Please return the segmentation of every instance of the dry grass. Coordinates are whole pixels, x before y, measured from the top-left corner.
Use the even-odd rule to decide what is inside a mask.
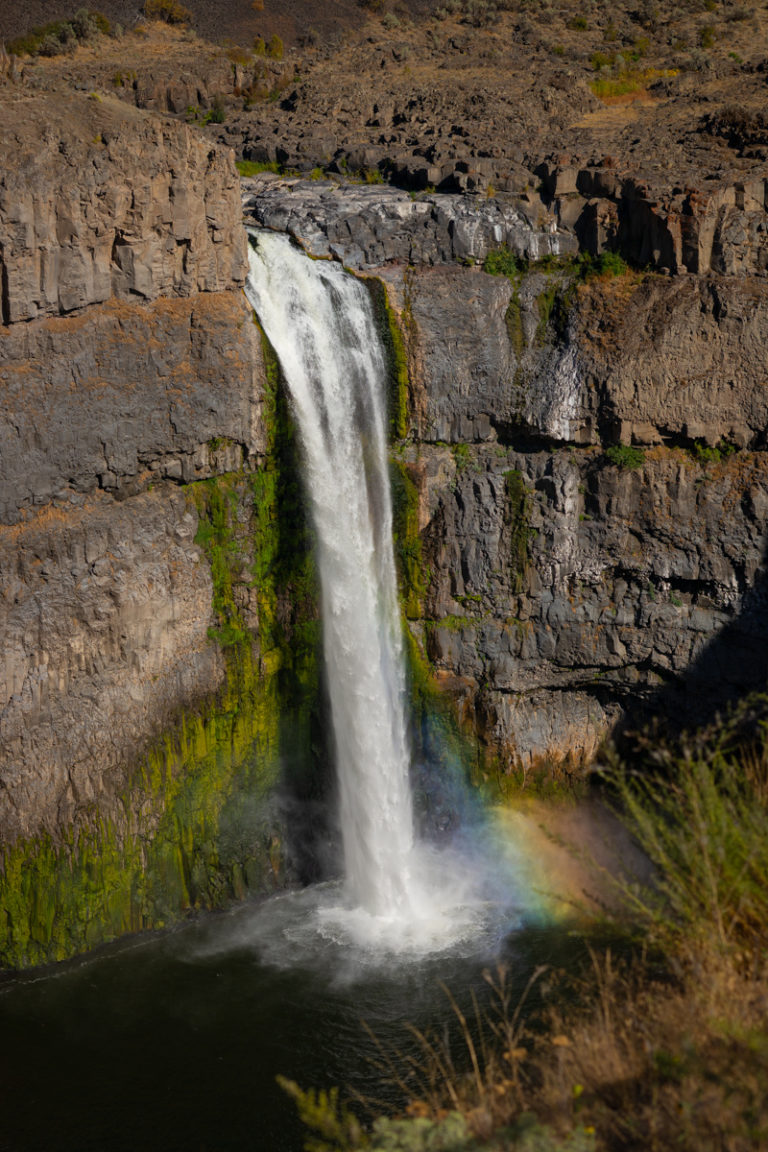
[[[318,1115],[325,1124],[324,1135],[307,1143],[317,1152],[331,1152],[359,1148],[395,1152],[495,1150],[501,1152],[763,1152],[768,1146],[768,779],[768,744],[759,711],[746,709],[734,720],[677,751],[653,746],[644,775],[614,769],[610,777],[630,830],[655,867],[653,884],[637,885],[618,880],[619,910],[608,914],[610,928],[627,942],[618,961],[615,949],[593,944],[586,967],[562,976],[558,988],[534,1014],[529,1008],[546,970],[536,968],[522,997],[514,999],[507,970],[486,974],[494,1004],[486,1014],[475,1005],[470,1019],[447,990],[456,1020],[455,1037],[431,1036],[411,1028],[418,1050],[412,1057],[382,1053],[383,1071],[412,1096],[406,1119],[377,1121],[372,1131],[328,1126],[328,1098],[297,1092],[302,1113],[317,1131]]]
[[[577,1119],[595,1129],[597,1148],[664,1152],[671,1148],[698,1150],[765,1148],[768,1137],[768,1109],[763,1086],[768,1083],[768,985],[764,969],[745,971],[737,960],[706,956],[700,970],[689,969],[678,980],[653,980],[647,961],[627,970],[614,964],[609,953],[594,957],[592,979],[584,989],[584,1006],[579,1012],[553,1013],[548,1025],[566,1040],[553,1060],[538,1052],[531,1101],[537,1112],[553,1117],[562,1132]]]

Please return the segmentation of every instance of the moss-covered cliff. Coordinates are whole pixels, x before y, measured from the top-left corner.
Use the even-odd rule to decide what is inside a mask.
[[[307,791],[323,772],[316,762],[322,743],[319,721],[318,627],[314,570],[292,430],[276,364],[266,348],[266,453],[258,469],[227,473],[185,488],[187,514],[196,517],[195,543],[210,570],[212,617],[207,643],[224,666],[224,679],[218,690],[181,710],[136,762],[102,781],[102,794],[76,806],[71,821],[10,844],[4,851],[0,876],[0,964],[15,966],[60,959],[126,932],[166,925],[190,909],[217,907],[248,892],[269,893],[300,872],[302,853],[291,846],[279,798]]]

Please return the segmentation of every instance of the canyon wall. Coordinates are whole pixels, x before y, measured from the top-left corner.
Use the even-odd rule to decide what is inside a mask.
[[[575,283],[561,274],[534,270],[506,279],[475,270],[434,268],[384,275],[405,324],[412,370],[414,440],[399,450],[419,491],[425,587],[421,612],[412,625],[500,770],[526,774],[532,769],[579,771],[605,740],[655,717],[684,727],[703,723],[745,692],[766,686],[768,629],[764,589],[768,501],[764,350],[768,329],[768,287],[763,279],[710,278],[679,281],[628,270]]]
[[[274,505],[280,470],[264,413],[276,404],[258,329],[242,294],[247,260],[237,177],[231,152],[210,146],[187,126],[151,117],[115,99],[68,93],[65,100],[9,90],[2,147],[15,160],[0,173],[0,540],[0,742],[0,823],[3,863],[0,881],[0,951],[6,963],[27,963],[69,954],[118,932],[166,922],[184,908],[216,903],[249,887],[271,890],[285,875],[284,829],[272,796],[280,768],[281,707],[289,714],[292,698],[276,680],[300,658],[287,654],[272,620],[284,593],[274,588],[265,558],[277,550]]]
[[[768,626],[763,594],[768,486],[765,346],[768,335],[768,281],[749,262],[732,276],[703,263],[706,275],[670,277],[666,271],[635,272],[620,260],[573,260],[574,232],[559,227],[557,213],[542,222],[525,202],[408,194],[364,188],[320,191],[310,182],[257,179],[244,190],[245,212],[262,224],[286,229],[315,256],[333,256],[383,282],[399,322],[409,369],[409,408],[394,455],[411,480],[417,503],[421,571],[408,602],[412,634],[484,749],[485,764],[503,775],[583,770],[605,740],[656,717],[692,727],[766,681]],[[760,196],[728,200],[740,228],[765,227],[766,215]],[[573,174],[573,187],[556,186],[576,197],[584,173]],[[507,275],[489,275],[484,267],[503,268]],[[500,245],[505,260],[487,260]]]
[[[318,814],[326,764],[315,583],[291,424],[276,365],[243,298],[246,241],[233,156],[185,125],[153,116],[120,99],[68,92],[66,100],[20,89],[5,94],[11,108],[0,134],[16,159],[0,175],[0,538],[1,952],[8,966],[62,957],[118,934],[310,874],[325,833]],[[501,782],[583,771],[604,739],[659,713],[692,724],[766,679],[768,629],[764,593],[768,474],[765,451],[768,290],[758,257],[701,264],[694,276],[660,260],[654,272],[581,259],[579,230],[566,222],[557,197],[582,195],[579,175],[572,190],[554,183],[552,205],[509,196],[485,199],[270,178],[243,184],[247,220],[291,233],[312,255],[337,258],[368,279],[392,360],[393,461],[401,577],[414,663],[440,689],[479,746],[476,764]],[[728,202],[730,236],[756,228],[759,196]]]

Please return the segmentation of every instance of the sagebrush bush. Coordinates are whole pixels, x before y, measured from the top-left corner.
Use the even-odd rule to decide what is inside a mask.
[[[100,12],[82,8],[69,20],[52,21],[43,26],[35,27],[23,35],[8,42],[6,46],[9,53],[19,56],[29,55],[54,56],[74,49],[79,42],[85,42],[100,34],[108,35],[111,30],[109,20]]]
[[[172,25],[179,24],[186,24],[192,20],[192,13],[177,0],[145,0],[143,11],[147,19],[162,21]]]

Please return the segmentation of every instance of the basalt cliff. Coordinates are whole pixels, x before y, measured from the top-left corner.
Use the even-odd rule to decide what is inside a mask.
[[[385,53],[383,96],[342,85],[331,108],[319,65],[277,101],[240,98],[260,68],[280,82],[285,65],[237,62],[165,30],[140,37],[117,83],[109,44],[50,61],[3,63],[0,194],[0,773],[0,956],[6,966],[62,957],[120,933],[166,923],[181,912],[302,879],[333,854],[334,831],[319,817],[329,785],[315,577],[292,423],[275,359],[244,298],[248,225],[288,232],[312,257],[336,259],[368,283],[391,363],[392,473],[404,614],[411,639],[415,759],[440,757],[430,713],[437,709],[490,789],[544,775],[583,774],[602,744],[659,716],[690,727],[767,680],[768,620],[765,597],[768,394],[768,178],[760,120],[715,101],[661,164],[643,167],[627,140],[646,140],[653,110],[661,142],[672,139],[687,108],[737,69],[724,53],[716,75],[661,77],[653,106],[603,105],[581,76],[565,76],[559,52],[506,136],[510,97],[493,119],[472,111],[427,106],[418,75],[408,117],[397,103],[417,28],[388,26],[345,48],[345,68]],[[745,108],[765,87],[761,62],[749,63]],[[222,126],[199,112],[217,101],[241,101]],[[231,143],[241,156],[275,169],[240,180]],[[460,49],[434,46],[448,24],[430,32],[434,58],[450,62]],[[350,169],[379,172],[391,185],[350,181]],[[174,51],[186,58],[188,72],[165,73]]]

